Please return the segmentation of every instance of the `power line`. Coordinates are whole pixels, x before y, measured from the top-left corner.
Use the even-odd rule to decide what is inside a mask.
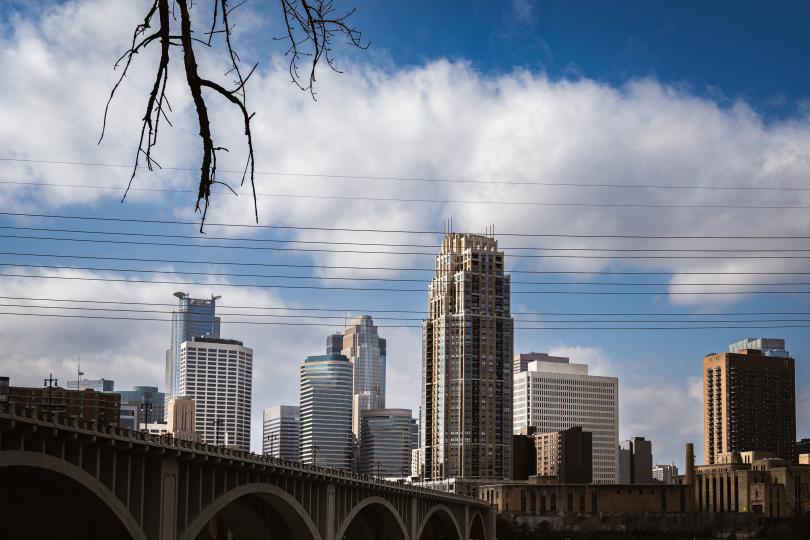
[[[723,235],[628,235],[582,234],[533,233],[504,233],[498,232],[497,237],[533,237],[556,238],[611,238],[634,239],[810,239],[809,235],[737,235],[733,236]],[[208,227],[228,227],[252,229],[301,230],[339,232],[367,232],[388,234],[441,235],[444,231],[425,230],[385,229],[335,227],[247,224],[219,223],[209,222]],[[200,222],[193,221],[129,218],[31,213],[0,211],[0,215],[23,217],[34,217],[52,219],[77,220],[129,223],[171,225],[186,225],[198,227]]]
[[[256,175],[303,178],[312,178],[404,182],[480,184],[594,188],[610,188],[633,189],[637,188],[652,189],[740,191],[745,190],[768,191],[810,191],[810,188],[789,186],[727,186],[690,184],[637,184],[603,183],[553,182],[537,180],[506,179],[455,178],[378,175],[360,175],[267,171],[255,171]],[[0,161],[11,162],[57,165],[84,166],[132,169],[132,165],[91,162],[44,160],[2,157]],[[196,171],[197,169],[181,167],[161,167],[162,170],[173,171]],[[226,173],[243,174],[241,170],[218,169],[218,172]],[[70,187],[97,187],[95,186],[80,186],[70,185]],[[59,186],[69,186],[64,184],[55,184]]]
[[[670,208],[689,209],[731,209],[766,210],[810,209],[809,205],[795,205],[757,204],[753,205],[713,203],[707,204],[646,203],[638,202],[558,202],[514,200],[495,200],[491,199],[483,200],[385,197],[338,195],[323,195],[284,193],[265,193],[260,195],[267,198],[357,201],[380,203],[443,204],[489,205],[504,206],[563,207],[643,208],[666,209]]]
[[[810,311],[762,311],[740,312],[707,312],[693,313],[671,312],[555,312],[533,311],[512,311],[512,315],[572,316],[671,316],[694,317],[737,316],[775,316],[798,315],[810,315]],[[217,308],[230,309],[275,310],[322,312],[339,313],[343,319],[345,313],[402,313],[427,315],[426,310],[393,310],[362,308],[308,308],[292,306],[275,306],[237,305],[217,304]],[[65,303],[141,306],[152,306],[178,308],[177,303],[162,303],[125,300],[96,300],[43,297],[0,296],[1,300],[14,300]],[[224,315],[230,314],[219,312]]]
[[[45,237],[21,235],[0,234],[0,238],[10,238],[41,241],[73,242],[95,244],[138,245],[168,247],[188,247],[212,249],[246,250],[251,251],[255,250],[279,252],[308,253],[333,253],[379,255],[408,256],[425,256],[434,257],[438,254],[434,252],[402,251],[386,251],[347,249],[285,247],[269,246],[209,245],[172,242],[140,241],[131,240],[86,238],[52,237]],[[515,259],[525,258],[530,259],[707,259],[810,259],[810,255],[647,255],[595,255],[573,254],[512,254],[508,257]],[[779,250],[805,252],[810,250]],[[715,252],[723,252],[726,250],[715,250]],[[631,251],[647,251],[645,250],[627,250]],[[603,250],[607,251],[622,251],[620,250]],[[760,250],[750,250],[756,252]]]
[[[166,284],[205,287],[226,287],[249,288],[323,290],[373,292],[416,292],[425,293],[426,289],[391,288],[383,287],[353,287],[309,285],[267,284],[204,283],[157,280],[88,277],[84,276],[53,276],[0,273],[0,276],[23,278],[105,282]],[[676,291],[562,291],[540,290],[511,291],[512,294],[576,295],[726,295],[749,294],[764,295],[775,294],[810,294],[810,291],[794,290],[764,291],[760,290],[730,291],[690,291],[686,292]]]
[[[323,240],[317,241],[293,239],[232,237],[224,236],[167,234],[153,233],[71,229],[0,225],[0,229],[81,234],[135,237],[185,239],[195,241],[205,241],[218,240],[232,242],[331,245],[341,245],[370,247],[389,247],[430,248],[437,250],[442,246],[435,244],[393,243],[381,242],[355,242],[334,240]],[[574,248],[564,247],[522,246],[498,246],[503,252],[516,251],[577,251],[610,252],[706,252],[733,253],[739,252],[762,253],[799,252],[810,252],[810,249],[796,248],[783,248],[779,249],[765,248],[756,249],[724,248],[693,248],[689,249],[681,248],[603,248],[581,247]],[[436,255],[437,251],[418,252],[413,254]],[[37,239],[52,239],[49,237],[33,237]],[[520,257],[520,255],[510,255],[510,257]],[[11,235],[0,235],[10,237],[18,237]],[[23,236],[19,238],[29,238]]]
[[[702,324],[707,321],[698,321],[658,319],[647,320],[633,319],[615,319],[605,320],[595,319],[577,320],[563,319],[559,320],[537,319],[514,319],[515,322],[542,323],[677,323]],[[154,313],[171,314],[173,311],[161,310],[150,310],[119,308],[109,308],[65,306],[44,306],[28,304],[0,303],[0,307],[10,307],[78,311],[141,313]],[[253,313],[229,313],[218,312],[218,316],[237,317],[252,317],[285,319],[283,318],[332,320],[345,320],[345,315],[313,315]],[[708,322],[715,323],[764,323],[768,322],[793,323],[806,322],[810,323],[810,319],[792,319],[738,319],[722,320],[714,319]],[[422,321],[424,318],[404,317],[375,317],[375,320],[398,321]],[[187,313],[185,317],[191,320],[207,320],[206,316],[202,315],[196,316],[192,313]],[[228,318],[227,323],[242,321]]]
[[[652,327],[647,326],[633,327],[600,326],[596,327],[552,327],[548,326],[536,327],[515,327],[519,330],[680,330],[739,329],[763,329],[810,328],[810,325],[794,325],[781,324],[777,325],[749,325],[719,326],[715,325],[693,326],[682,326]],[[51,317],[58,318],[79,319],[141,321],[149,321],[170,322],[172,318],[133,317],[123,316],[119,317],[105,316],[59,314],[49,313],[28,313],[0,312],[0,315],[6,315],[28,317]],[[321,323],[293,322],[278,321],[234,321],[233,324],[284,326],[300,326],[333,328],[335,324]],[[375,325],[379,328],[421,328],[421,325]]]
[[[59,254],[24,252],[0,252],[0,255],[43,258],[53,258],[91,260],[177,264],[191,264],[195,265],[206,264],[213,266],[236,266],[282,268],[323,269],[363,271],[423,272],[435,273],[435,268],[392,267],[374,266],[375,267],[286,263],[268,263],[225,261],[196,261],[180,259],[145,258]],[[573,271],[555,270],[551,271],[510,269],[505,273],[512,274],[555,275],[602,275],[625,276],[658,275],[795,275],[810,275],[808,271],[783,272],[777,271],[772,272],[756,271],[704,271],[698,272],[676,271],[594,271],[581,270]]]
[[[406,282],[429,284],[432,280],[407,278],[364,277],[358,276],[313,276],[268,274],[192,271],[97,267],[10,263],[0,262],[0,266],[13,267],[55,269],[112,272],[188,275],[239,278],[290,279],[298,280],[355,281]],[[613,286],[617,287],[638,286],[659,286],[674,287],[695,286],[809,286],[810,282],[781,282],[713,283],[701,282],[689,283],[651,282],[603,282],[581,281],[510,281],[510,284],[533,285],[595,286]]]

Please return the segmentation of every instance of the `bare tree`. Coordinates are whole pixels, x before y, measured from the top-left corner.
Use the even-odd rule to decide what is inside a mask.
[[[202,146],[199,187],[195,207],[202,214],[200,228],[203,232],[213,184],[221,184],[235,193],[231,186],[217,179],[217,152],[229,150],[216,144],[212,135],[207,100],[211,95],[228,100],[242,117],[247,148],[247,156],[241,180],[242,185],[249,178],[253,194],[255,219],[258,223],[258,211],[255,187],[255,164],[251,122],[254,115],[247,108],[246,89],[248,81],[257,68],[257,63],[245,69],[233,45],[234,24],[230,21],[233,11],[242,6],[246,0],[234,4],[229,0],[214,0],[210,28],[201,33],[194,30],[191,13],[193,0],[154,0],[142,22],[135,27],[129,47],[115,63],[115,69],[121,68],[121,75],[112,89],[105,108],[100,144],[104,136],[109,108],[117,90],[126,76],[135,56],[153,43],[160,47],[160,53],[141,126],[139,142],[132,172],[123,202],[142,163],[150,170],[161,166],[153,157],[162,120],[170,125],[171,106],[166,96],[170,59],[181,53],[186,85],[194,103]],[[350,46],[365,48],[359,31],[348,23],[354,9],[337,14],[332,0],[279,0],[285,28],[283,35],[274,39],[288,42],[289,71],[292,81],[301,89],[310,92],[315,99],[316,66],[324,59],[331,70],[338,71],[331,56],[333,38],[344,36]],[[231,83],[221,83],[201,75],[194,52],[204,48],[214,48],[217,38],[227,54],[230,68],[222,77],[232,77]],[[302,64],[309,66],[302,76]]]

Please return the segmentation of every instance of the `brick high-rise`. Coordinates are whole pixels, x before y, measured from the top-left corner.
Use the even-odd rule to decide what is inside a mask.
[[[795,459],[796,428],[795,409],[795,361],[787,355],[764,354],[758,349],[739,349],[734,352],[706,355],[703,362],[704,400],[704,455],[706,464],[716,464],[720,453],[737,451],[771,451],[777,456],[791,462]]]
[[[425,480],[466,479],[509,479],[511,465],[513,320],[510,315],[510,276],[504,274],[504,256],[495,239],[484,235],[450,233],[444,236],[436,264],[436,273],[429,287],[429,316],[423,323],[422,375],[423,379],[422,409],[423,413],[422,438]]]

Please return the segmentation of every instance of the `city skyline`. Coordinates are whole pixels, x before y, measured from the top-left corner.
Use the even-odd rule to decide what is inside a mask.
[[[318,102],[292,88],[281,56],[244,59],[260,62],[248,89],[256,123],[256,156],[258,201],[259,228],[246,190],[234,197],[218,184],[203,236],[188,196],[198,172],[192,104],[178,95],[157,159],[165,169],[139,172],[123,205],[144,98],[142,62],[138,62],[112,107],[104,143],[97,146],[104,104],[118,73],[111,68],[140,14],[132,2],[83,0],[33,9],[18,1],[4,4],[0,67],[16,76],[0,92],[3,182],[0,186],[1,210],[34,216],[2,215],[4,251],[36,255],[3,255],[4,273],[38,277],[4,276],[0,286],[7,308],[0,334],[10,347],[1,367],[18,384],[38,386],[51,371],[63,383],[75,378],[77,356],[87,379],[112,378],[120,389],[164,385],[164,361],[170,335],[167,320],[179,289],[198,299],[215,296],[228,336],[241,339],[257,351],[250,447],[260,449],[262,406],[296,402],[298,364],[353,315],[372,314],[388,345],[386,406],[419,409],[420,329],[387,327],[417,325],[425,313],[427,282],[445,221],[452,218],[454,230],[481,234],[493,223],[514,281],[515,352],[541,351],[591,366],[592,372],[620,378],[620,440],[640,434],[653,441],[656,461],[683,463],[682,441],[702,442],[702,358],[738,340],[762,336],[786,339],[796,362],[797,439],[810,436],[810,336],[799,313],[809,312],[806,294],[759,294],[754,291],[808,289],[801,285],[730,286],[734,283],[800,283],[806,262],[799,251],[753,253],[734,249],[805,249],[806,239],[744,240],[733,236],[807,236],[807,210],[769,207],[807,205],[807,192],[781,190],[804,185],[808,161],[802,151],[810,137],[806,113],[807,75],[792,68],[810,53],[800,7],[736,8],[735,25],[727,24],[728,4],[708,6],[699,21],[682,6],[655,7],[632,2],[612,8],[594,7],[588,18],[566,6],[532,2],[457,8],[462,23],[445,40],[436,23],[449,8],[417,4],[428,16],[401,5],[388,11],[367,2],[358,6],[358,25],[373,44],[369,51],[338,56],[341,74],[319,73]],[[243,167],[242,132],[237,129],[218,158],[222,180],[237,188]],[[247,3],[257,14],[241,38],[251,47],[264,44],[276,20],[255,3]],[[95,45],[50,30],[66,21]],[[685,330],[594,330],[607,327],[699,327]],[[649,275],[531,273],[554,272],[662,272]],[[151,220],[171,223],[104,221],[77,217]],[[583,235],[538,238],[529,234]],[[73,259],[68,256],[128,259]]]

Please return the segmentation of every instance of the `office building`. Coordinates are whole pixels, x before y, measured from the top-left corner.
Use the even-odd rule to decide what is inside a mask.
[[[9,377],[2,376],[4,377],[0,377],[0,403],[8,402],[9,390],[9,385],[10,381]]]
[[[527,371],[529,363],[535,361],[555,362],[568,363],[569,359],[565,357],[550,356],[546,353],[531,352],[529,353],[520,353],[514,356],[513,361],[513,375],[519,373]]]
[[[246,451],[250,450],[253,350],[237,340],[194,337],[189,341],[182,342],[180,350],[179,394],[194,400],[196,405],[196,428],[205,443],[230,446]]]
[[[343,348],[343,340],[344,338],[342,333],[337,333],[329,335],[327,338],[326,354],[342,354]]]
[[[170,347],[166,352],[165,381],[165,396],[166,404],[173,396],[182,395],[180,388],[180,365],[181,345],[195,337],[220,338],[220,318],[215,315],[216,300],[221,297],[213,296],[209,299],[203,299],[191,298],[188,293],[177,292],[173,295],[178,298],[179,305],[172,313],[172,327]]]
[[[422,456],[423,448],[417,448],[411,450],[411,476],[419,480],[421,480],[423,473],[423,460]]]
[[[581,427],[577,426],[562,431],[538,433],[534,434],[534,439],[536,450],[536,476],[553,478],[561,484],[592,484],[592,436],[590,432],[583,431]]]
[[[652,478],[654,483],[665,484],[673,484],[675,479],[678,475],[678,469],[676,465],[672,464],[656,464],[652,470]]]
[[[706,464],[715,464],[720,453],[761,450],[774,452],[776,456],[790,463],[795,461],[796,426],[795,407],[795,371],[794,358],[780,354],[765,355],[758,349],[742,349],[736,352],[705,355],[703,362],[704,400],[704,456]]]
[[[537,450],[534,436],[536,431],[534,427],[521,428],[521,434],[512,434],[512,462],[510,478],[513,481],[526,481],[531,477],[537,475]]]
[[[72,390],[79,390],[90,389],[99,392],[110,392],[114,391],[114,380],[103,379],[91,379],[69,380],[67,382],[67,389]]]
[[[419,424],[417,419],[411,417],[411,449],[418,448],[419,446]]]
[[[485,235],[450,233],[444,236],[435,267],[435,274],[429,286],[428,315],[422,326],[422,418],[421,435],[425,461],[424,476],[427,481],[462,479],[470,481],[508,479],[511,469],[513,320],[510,315],[510,276],[504,273],[504,256],[495,239]]]
[[[652,483],[652,454],[651,441],[647,441],[644,437],[634,437],[620,443],[619,452],[619,478],[618,483],[623,484],[643,484],[647,485]]]
[[[597,376],[588,374],[588,365],[571,363],[567,361],[531,361],[526,372],[514,374],[514,416],[513,427],[514,433],[519,433],[522,428],[532,426],[539,432],[561,431],[578,425],[585,431],[592,433],[593,455],[593,483],[616,483],[618,475],[618,381],[616,377]]]
[[[401,478],[409,475],[411,468],[411,409],[368,409],[361,412],[359,458],[358,471],[362,474],[372,475],[385,478]]]
[[[346,356],[336,354],[308,356],[300,367],[300,437],[299,452],[301,462],[326,467],[352,471],[354,448],[352,429],[352,403],[353,375],[352,364]]]
[[[139,426],[139,431],[145,432],[151,435],[164,436],[170,434],[168,423],[160,421],[162,422],[158,422],[142,423]]]
[[[120,416],[119,425],[124,428],[132,430],[138,430],[141,423],[151,423],[157,420],[163,420],[165,416],[164,412],[165,394],[158,391],[158,387],[150,386],[136,386],[131,390],[115,391],[114,393],[120,396]]]
[[[202,442],[202,437],[196,428],[196,403],[193,398],[186,396],[175,396],[168,401],[168,415],[167,430],[174,438],[196,442]]]
[[[373,409],[385,408],[386,355],[386,341],[380,337],[371,317],[366,314],[352,319],[343,334],[343,345],[342,354],[347,357],[353,366],[352,430],[355,437],[360,437],[360,418],[362,411]]]
[[[120,412],[120,397],[113,393],[103,393],[90,390],[69,390],[59,387],[39,387],[35,388],[8,386],[8,403],[22,407],[36,408],[41,411],[47,411],[60,416],[75,416],[88,421],[94,421],[101,425],[118,425]]]
[[[277,405],[263,410],[263,443],[262,454],[292,461],[300,461],[299,447],[300,443],[300,408],[296,406]]]

